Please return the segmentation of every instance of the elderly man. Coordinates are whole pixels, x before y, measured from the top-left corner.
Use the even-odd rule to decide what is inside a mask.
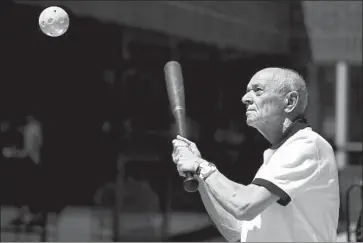
[[[243,96],[242,101],[246,106],[247,124],[255,128],[271,143],[271,147],[265,151],[263,155],[264,160],[250,185],[238,184],[230,180],[219,172],[215,165],[203,159],[194,143],[180,136],[173,140],[173,159],[176,164],[180,175],[184,176],[187,171],[194,172],[199,181],[199,192],[207,211],[223,236],[229,241],[251,242],[256,241],[264,242],[268,241],[275,242],[282,241],[299,242],[331,242],[336,241],[339,207],[339,193],[337,169],[333,150],[328,142],[310,128],[303,117],[307,104],[307,90],[305,82],[299,74],[292,70],[280,68],[267,68],[255,73],[247,87],[247,93]],[[246,166],[251,162],[246,158]]]

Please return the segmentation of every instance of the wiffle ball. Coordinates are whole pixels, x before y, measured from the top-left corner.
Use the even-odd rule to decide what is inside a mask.
[[[53,37],[58,37],[64,34],[68,30],[69,24],[69,17],[66,11],[63,9],[57,6],[50,6],[43,10],[39,17],[39,25],[42,32],[47,35]]]

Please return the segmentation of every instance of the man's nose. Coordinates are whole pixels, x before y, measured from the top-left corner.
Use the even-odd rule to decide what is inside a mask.
[[[243,102],[245,105],[249,105],[252,104],[252,99],[251,95],[248,94],[250,93],[246,93],[242,98],[241,102],[242,100],[242,104]]]

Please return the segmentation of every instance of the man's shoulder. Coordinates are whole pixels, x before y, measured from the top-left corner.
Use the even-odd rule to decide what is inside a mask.
[[[318,133],[313,130],[309,127],[308,127],[299,131],[287,140],[286,145],[292,144],[303,143],[308,143],[316,145],[322,145],[331,147],[331,146],[327,140]]]
[[[299,153],[303,152],[310,153],[308,152],[316,153],[319,149],[329,150],[333,151],[332,147],[326,139],[316,132],[309,127],[307,127],[297,132],[286,141],[278,150],[283,151],[290,153],[298,152]]]
[[[299,149],[299,147],[305,147],[308,149],[312,149],[319,141],[319,139],[320,135],[314,131],[309,127],[307,127],[297,132],[285,141],[285,143],[281,146],[279,150],[283,150],[290,149],[293,147],[297,149]],[[305,146],[309,144],[310,146]]]
[[[315,158],[320,161],[324,157],[334,158],[334,151],[330,143],[323,137],[318,133],[314,131],[309,127],[299,131],[295,134],[286,142],[281,150],[293,156],[293,153],[298,154],[303,157],[307,156],[311,158]]]
[[[300,140],[301,139],[306,139],[312,142],[317,146],[320,148],[328,149],[332,151],[333,151],[333,147],[332,146],[328,141],[328,140],[321,135],[310,128],[308,128],[301,130]]]
[[[264,151],[264,160],[269,160],[273,155],[284,156],[288,155],[290,157],[299,157],[304,158],[307,156],[311,158],[313,157],[317,159],[322,153],[326,155],[332,156],[334,155],[334,151],[332,147],[328,141],[319,134],[311,129],[312,128],[308,127],[297,132],[285,141],[280,147],[276,148],[270,148]]]

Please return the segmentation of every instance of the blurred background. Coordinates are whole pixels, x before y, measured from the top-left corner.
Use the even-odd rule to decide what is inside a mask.
[[[241,183],[249,183],[262,162],[262,153],[269,145],[262,136],[245,124],[245,109],[240,100],[250,79],[255,72],[268,66],[281,66],[298,70],[307,81],[310,96],[307,117],[313,129],[323,135],[334,146],[340,171],[341,205],[338,241],[355,241],[354,232],[362,206],[361,186],[362,170],[362,1],[356,1],[156,1],[41,1],[1,1],[0,10],[6,24],[2,29],[2,41],[0,82],[1,174],[1,241],[224,241],[209,218],[197,193],[186,193],[171,160],[171,141],[173,137],[173,118],[170,113],[164,78],[163,67],[167,61],[176,60],[181,63],[184,77],[189,131],[191,140],[195,141],[205,158],[214,162],[221,171],[231,179]],[[69,15],[70,26],[66,34],[57,38],[48,37],[41,32],[38,25],[38,17],[44,8],[52,5],[63,7]],[[31,158],[22,156],[22,152],[27,145],[35,150]]]

